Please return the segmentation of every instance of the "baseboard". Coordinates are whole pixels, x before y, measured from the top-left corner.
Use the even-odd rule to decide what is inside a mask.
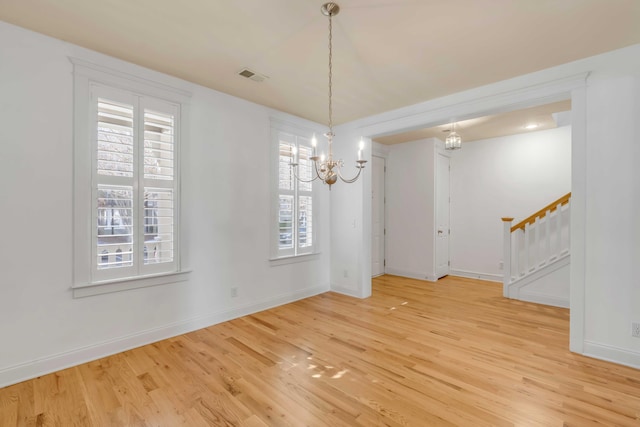
[[[355,290],[348,288],[335,285],[332,284],[330,291],[333,292],[352,297],[361,299],[364,298],[357,290]]]
[[[438,280],[436,277],[422,272],[415,272],[386,266],[385,269],[385,274],[394,275],[404,277],[421,280],[425,280],[434,282]]]
[[[462,277],[476,279],[498,282],[503,283],[503,276],[498,274],[484,273],[463,270],[451,269],[449,274],[453,276],[457,276]]]
[[[165,339],[173,337],[220,323],[309,297],[329,291],[327,287],[318,286],[305,289],[292,293],[269,298],[259,302],[249,304],[232,309],[213,313],[174,323],[111,340],[38,359],[5,368],[0,370],[0,388],[64,369]]]
[[[523,290],[521,289],[518,294],[518,299],[524,301],[553,306],[565,308],[570,308],[570,302],[568,298],[563,298],[551,295]]]
[[[629,350],[585,340],[584,343],[584,351],[583,355],[623,365],[631,367],[636,369],[640,369],[640,352],[631,351]]]

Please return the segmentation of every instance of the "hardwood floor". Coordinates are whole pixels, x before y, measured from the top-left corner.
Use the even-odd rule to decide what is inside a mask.
[[[5,388],[0,390],[0,426],[437,426],[444,425],[467,426],[583,426],[595,425],[640,426],[640,370],[579,356],[568,352],[569,310],[503,299],[500,284],[452,277],[432,283],[384,275],[373,280],[373,297],[364,300],[328,293],[149,345]]]

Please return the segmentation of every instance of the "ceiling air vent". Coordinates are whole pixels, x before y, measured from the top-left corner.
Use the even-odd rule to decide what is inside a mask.
[[[268,78],[267,76],[259,74],[247,68],[243,68],[238,74],[241,76],[257,82],[261,82]]]

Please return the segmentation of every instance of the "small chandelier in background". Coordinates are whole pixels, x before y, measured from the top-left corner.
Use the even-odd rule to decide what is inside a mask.
[[[445,149],[448,150],[456,150],[461,148],[461,138],[455,131],[455,123],[456,122],[452,123],[452,127],[451,131],[447,137],[445,141]]]
[[[338,4],[331,2],[323,4],[321,8],[322,14],[329,18],[329,38],[328,36],[329,58],[328,91],[328,131],[325,135],[328,142],[328,155],[326,158],[323,152],[319,157],[316,148],[317,143],[315,135],[312,140],[312,155],[308,159],[312,161],[315,175],[312,179],[308,180],[301,179],[297,174],[298,160],[297,151],[294,146],[292,154],[293,156],[290,164],[293,170],[294,176],[300,181],[305,182],[309,182],[319,179],[324,183],[328,185],[330,190],[332,185],[336,183],[338,178],[347,183],[352,183],[356,181],[360,175],[367,161],[362,158],[362,151],[364,147],[364,143],[361,139],[358,154],[358,158],[356,162],[357,174],[352,178],[344,178],[341,173],[341,169],[345,163],[340,159],[334,161],[332,150],[333,137],[332,106],[332,17],[337,15],[340,9]]]

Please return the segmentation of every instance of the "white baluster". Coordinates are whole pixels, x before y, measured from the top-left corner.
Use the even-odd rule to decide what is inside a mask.
[[[520,264],[521,248],[520,250],[522,239],[522,229],[516,229],[515,232],[515,257],[514,270],[516,274],[516,278],[519,278],[521,274],[520,271]]]
[[[530,240],[529,236],[530,234],[530,224],[526,222],[524,229],[524,275],[527,275],[529,272],[529,264]]]
[[[536,271],[538,269],[540,262],[540,221],[541,221],[540,217],[535,217],[534,220],[533,225],[535,229],[536,235],[533,250],[533,271]]]
[[[511,245],[512,241],[511,225],[514,218],[502,218],[503,224],[503,296],[508,298],[508,285],[512,282],[511,271],[511,267],[512,263],[511,259],[512,255],[512,249]]]
[[[571,251],[571,243],[570,232],[571,228],[572,227],[568,226],[567,231],[567,250],[569,254]],[[571,210],[570,212],[571,206],[571,200],[570,198],[567,202],[566,206],[566,210],[568,218],[570,218]]]
[[[546,213],[545,229],[546,257],[545,265],[549,265],[552,257],[551,250],[551,226],[550,228],[551,220],[551,210],[549,209]]]
[[[559,259],[562,253],[563,248],[562,247],[562,226],[563,222],[562,217],[562,206],[560,202],[556,207],[556,221],[557,231],[556,240],[557,246],[556,259]]]

